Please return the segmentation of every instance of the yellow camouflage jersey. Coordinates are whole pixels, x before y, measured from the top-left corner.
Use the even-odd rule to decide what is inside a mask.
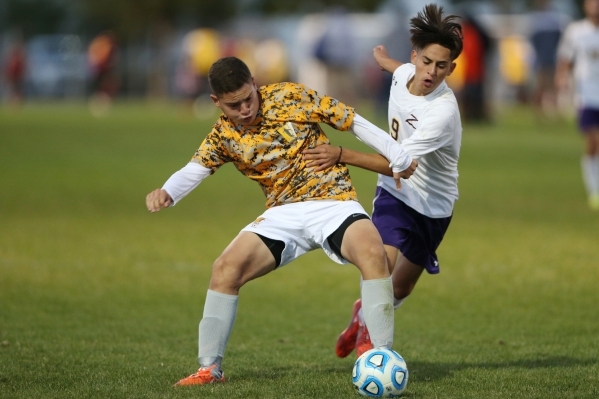
[[[225,115],[221,115],[192,158],[192,162],[196,162],[215,171],[226,162],[233,162],[236,168],[247,177],[259,183],[266,197],[266,208],[294,202],[325,199],[344,200],[358,200],[346,166],[338,164],[319,172],[308,169],[302,155],[303,150],[330,142],[318,123],[325,123],[339,130],[345,131],[351,127],[354,116],[354,109],[328,96],[319,96],[315,91],[295,83],[280,83],[259,87],[260,105],[255,121],[249,126],[234,126]]]

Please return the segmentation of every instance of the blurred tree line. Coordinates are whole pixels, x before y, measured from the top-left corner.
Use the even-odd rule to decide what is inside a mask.
[[[270,0],[80,0],[0,0],[0,32],[8,30],[18,29],[23,37],[27,38],[37,34],[52,33],[73,33],[91,35],[103,30],[110,29],[123,39],[137,39],[149,32],[162,29],[169,26],[202,26],[213,27],[221,25],[231,19],[241,15],[299,14],[322,11],[331,6],[341,6],[350,11],[372,12],[387,0],[314,0],[292,1]],[[536,0],[492,0],[499,8],[507,11],[512,3],[523,2],[532,7]],[[454,4],[465,3],[471,0],[452,0]],[[583,0],[562,0],[575,2],[580,6]],[[423,4],[430,2],[423,0]]]
[[[307,0],[297,1],[275,0],[0,0],[0,56],[6,53],[12,41],[28,41],[38,35],[57,34],[72,34],[81,36],[80,49],[85,49],[91,39],[109,31],[114,36],[119,52],[118,72],[121,91],[127,95],[140,95],[145,93],[162,97],[170,88],[167,78],[173,71],[173,43],[182,32],[188,32],[201,27],[212,28],[222,28],[237,17],[282,16],[324,12],[333,7],[342,7],[351,12],[373,12],[386,3],[405,2],[427,4],[436,0]],[[537,0],[448,0],[453,4],[462,6],[479,1],[492,3],[499,12],[506,13],[531,9]],[[579,5],[579,10],[583,0],[556,0]]]
[[[93,35],[99,31],[109,29],[115,32],[122,38],[136,39],[159,27],[181,25],[206,26],[211,27],[218,26],[240,15],[263,15],[317,12],[331,6],[342,6],[351,11],[373,11],[383,0],[306,0],[298,2],[275,0],[99,0],[0,0],[0,31],[18,29],[25,38],[39,34],[54,33],[73,33]]]

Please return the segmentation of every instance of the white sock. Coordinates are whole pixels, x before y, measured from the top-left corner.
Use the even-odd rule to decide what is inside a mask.
[[[400,307],[407,298],[407,297],[400,300],[394,297],[393,298],[393,306],[394,310],[395,310]],[[360,308],[358,312],[358,318],[360,323],[364,324],[364,318],[362,310],[362,308]],[[360,289],[361,287],[362,279],[360,283]]]
[[[401,306],[401,305],[407,298],[402,299],[398,299],[394,297],[393,298],[393,310],[394,310]],[[360,323],[364,324],[364,313],[362,313],[362,309],[361,307],[359,311],[358,309],[358,319],[360,322]]]
[[[584,155],[581,160],[581,166],[583,178],[587,192],[588,196],[595,195],[599,195],[599,156],[594,156]]]
[[[403,303],[407,297],[403,299],[399,300],[394,297],[393,302],[393,306],[394,310],[400,307]],[[358,319],[361,324],[365,324],[362,308],[360,308],[358,312]]]
[[[407,299],[407,297],[400,300],[399,300],[394,297],[393,300],[393,304],[394,310],[400,307],[403,302]]]
[[[199,349],[198,356],[200,365],[204,367],[216,363],[220,366],[230,334],[232,330],[236,314],[238,299],[238,295],[230,295],[217,292],[212,290],[208,290],[205,303],[203,317],[199,325]]]
[[[394,317],[392,284],[390,276],[388,278],[368,280],[362,281],[362,287],[361,291],[362,301],[362,312],[365,323],[368,330],[373,347],[384,347],[391,348],[393,343],[394,327]]]

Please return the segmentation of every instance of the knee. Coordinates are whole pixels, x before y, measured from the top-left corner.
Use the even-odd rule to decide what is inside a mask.
[[[371,259],[375,259],[377,265],[381,265],[385,267],[383,268],[388,268],[388,264],[387,255],[383,246],[373,246],[369,248],[370,252]]]
[[[212,273],[210,284],[210,289],[222,292],[234,291],[238,291],[243,284],[242,276],[243,276],[241,265],[238,265],[225,255],[222,255],[213,262]]]
[[[409,283],[394,283],[393,287],[393,291],[394,297],[397,301],[403,300],[409,296],[413,290],[414,289],[414,285]]]
[[[595,133],[597,132],[592,131],[587,134],[586,150],[587,154],[587,155],[594,156],[598,154],[599,154],[599,132]]]
[[[387,264],[387,257],[383,247],[379,248],[375,246],[372,246],[367,249],[368,253],[364,255],[366,255],[370,261],[366,263],[370,273],[377,273],[378,278],[385,277],[389,277],[389,268]]]

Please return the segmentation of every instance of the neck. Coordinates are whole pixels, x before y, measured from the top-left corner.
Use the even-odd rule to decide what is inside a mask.
[[[408,82],[406,87],[407,87],[409,93],[415,96],[422,96],[423,94],[419,92],[416,91],[415,84],[415,77],[412,77]]]

